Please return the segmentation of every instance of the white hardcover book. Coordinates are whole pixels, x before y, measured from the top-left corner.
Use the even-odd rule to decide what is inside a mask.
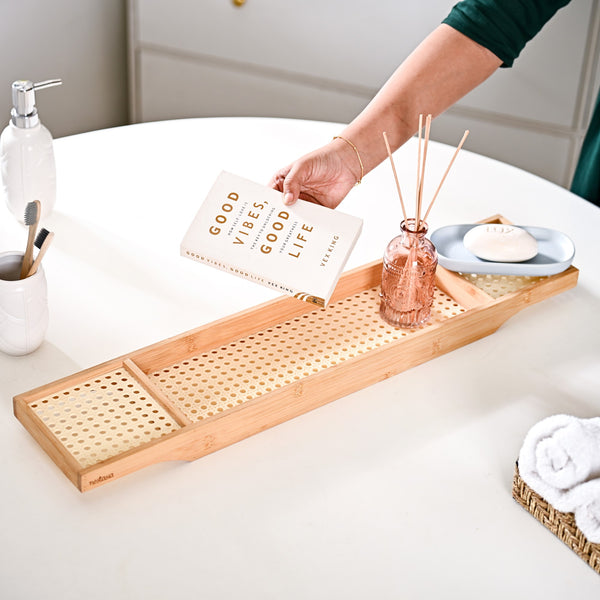
[[[308,302],[326,306],[362,228],[362,219],[302,200],[289,207],[284,204],[281,192],[223,171],[215,182],[195,217],[181,243],[181,255],[223,270]]]

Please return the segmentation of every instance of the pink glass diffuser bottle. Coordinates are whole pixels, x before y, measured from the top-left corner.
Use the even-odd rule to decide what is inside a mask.
[[[401,233],[390,241],[384,253],[381,287],[380,315],[385,322],[394,327],[412,328],[426,323],[430,318],[435,285],[435,274],[438,260],[436,249],[429,239],[425,237],[429,227],[424,221],[420,221],[418,231],[416,219],[407,219],[401,222]]]

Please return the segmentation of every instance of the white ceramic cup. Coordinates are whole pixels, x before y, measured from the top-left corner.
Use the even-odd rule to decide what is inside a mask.
[[[41,345],[47,329],[48,321],[47,283],[41,264],[35,274],[24,279],[19,279],[23,256],[22,252],[10,251],[0,253],[0,350],[8,354],[17,356],[31,353]]]

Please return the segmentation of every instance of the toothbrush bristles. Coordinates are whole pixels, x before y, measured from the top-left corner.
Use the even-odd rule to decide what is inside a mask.
[[[39,249],[41,248],[44,242],[49,234],[48,230],[44,228],[41,228],[36,237],[34,243],[35,246]]]
[[[26,226],[35,225],[38,217],[38,204],[35,200],[27,204],[25,209],[24,218],[24,222]]]

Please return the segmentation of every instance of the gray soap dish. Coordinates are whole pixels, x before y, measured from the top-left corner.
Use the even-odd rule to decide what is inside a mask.
[[[572,263],[576,249],[571,239],[563,233],[553,229],[531,226],[519,226],[536,238],[538,245],[538,254],[530,260],[514,263],[496,262],[480,259],[466,249],[463,243],[463,239],[468,230],[480,224],[460,224],[444,226],[434,231],[430,237],[437,250],[439,264],[449,270],[463,273],[486,274],[496,274],[526,276],[545,276],[557,274],[567,269]]]

